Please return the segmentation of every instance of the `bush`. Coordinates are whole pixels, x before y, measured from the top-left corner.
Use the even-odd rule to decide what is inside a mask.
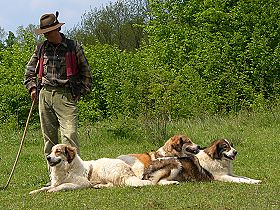
[[[150,14],[153,18],[145,25],[145,29],[149,34],[149,41],[146,45],[134,52],[121,51],[115,46],[97,44],[84,46],[86,55],[93,72],[93,88],[90,94],[78,103],[80,110],[80,122],[93,122],[121,115],[135,119],[142,118],[163,121],[169,121],[173,119],[210,114],[237,112],[244,109],[249,111],[266,109],[279,102],[280,82],[279,66],[280,53],[280,27],[278,19],[279,2],[259,0],[253,2],[243,1],[207,1],[200,4],[196,1],[150,0]],[[22,84],[25,66],[34,48],[36,40],[30,35],[23,33],[22,41],[3,48],[0,53],[0,86],[2,91],[0,95],[0,122],[6,122],[9,117],[16,120],[15,124],[23,124],[30,105],[30,99]]]

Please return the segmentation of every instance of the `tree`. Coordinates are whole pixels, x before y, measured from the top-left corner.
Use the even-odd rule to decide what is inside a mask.
[[[161,52],[157,56],[165,69],[182,78],[182,82],[187,83],[191,73],[198,75],[205,84],[204,90],[206,94],[204,99],[205,109],[211,112],[230,111],[237,111],[244,108],[251,109],[260,101],[275,99],[279,96],[279,84],[280,76],[279,72],[280,26],[278,21],[280,4],[279,1],[267,0],[246,1],[242,0],[238,1],[227,1],[221,0],[213,1],[181,0],[150,0],[150,13],[152,18],[146,28],[149,33],[150,42],[156,50]]]
[[[76,39],[85,44],[94,44],[98,42],[102,44],[116,45],[122,50],[128,50],[130,51],[139,48],[141,43],[146,36],[143,29],[143,25],[147,18],[147,0],[128,0],[126,1],[118,1],[113,4],[111,3],[107,6],[100,9],[95,8],[90,10],[82,16],[82,20],[80,26],[76,26],[71,30],[67,32],[70,36]]]
[[[16,38],[13,32],[9,31],[8,34],[8,36],[6,40],[5,41],[6,46],[8,47],[12,47],[12,45],[16,42]]]
[[[31,24],[30,24],[25,28],[22,26],[18,27],[16,33],[17,35],[15,41],[16,39],[16,42],[23,46],[25,46],[29,48],[29,50],[34,50],[37,43],[42,42],[44,38],[41,36],[36,35],[34,31],[36,27],[35,25]]]
[[[4,42],[6,35],[6,34],[5,30],[1,27],[0,28],[0,48],[3,48],[4,46]]]

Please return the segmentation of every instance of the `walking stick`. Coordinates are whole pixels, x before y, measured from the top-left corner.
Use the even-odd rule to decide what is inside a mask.
[[[29,113],[26,123],[23,135],[21,140],[20,145],[15,161],[11,172],[8,180],[4,188],[2,189],[6,190],[11,180],[15,170],[16,165],[18,161],[22,148],[24,141],[27,131],[28,125],[30,120],[31,114],[36,100],[35,98],[32,102],[32,103]]]

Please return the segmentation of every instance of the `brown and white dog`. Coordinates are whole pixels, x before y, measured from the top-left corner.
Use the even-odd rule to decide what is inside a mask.
[[[135,175],[141,179],[143,176],[144,169],[148,167],[152,161],[162,157],[183,157],[189,154],[197,154],[199,151],[200,147],[196,144],[191,141],[191,139],[184,135],[176,135],[167,140],[165,144],[156,151],[140,154],[134,154],[122,155],[118,157],[117,158],[122,160],[131,166],[133,171],[134,171]]]
[[[208,147],[201,151],[196,155],[190,155],[187,157],[178,158],[174,157],[170,158],[161,158],[156,160],[151,163],[149,167],[145,171],[143,177],[145,179],[152,181],[153,184],[172,184],[184,181],[208,181],[215,180],[227,182],[244,183],[253,184],[257,184],[261,182],[261,180],[257,180],[241,176],[234,175],[232,168],[232,161],[236,158],[237,152],[229,141],[225,139],[215,141]]]
[[[63,190],[69,190],[93,187],[96,188],[116,186],[133,186],[135,187],[153,184],[147,180],[142,180],[135,176],[130,166],[124,162],[118,159],[103,158],[95,160],[85,161],[82,160],[77,153],[76,148],[65,144],[56,144],[52,149],[51,154],[47,156],[48,163],[51,168],[51,185],[48,187],[44,187],[40,189],[32,191],[29,194],[40,192],[40,191],[55,192]]]

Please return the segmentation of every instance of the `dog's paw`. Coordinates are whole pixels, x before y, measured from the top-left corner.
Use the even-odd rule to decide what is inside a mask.
[[[99,189],[104,188],[113,187],[113,184],[111,183],[107,183],[105,184],[99,184],[93,185],[93,188]]]
[[[153,185],[153,183],[149,180],[142,180],[142,185],[140,186]]]
[[[251,184],[259,184],[263,181],[259,180],[253,180],[252,179]]]
[[[50,188],[52,189],[47,190],[48,193],[55,192],[59,191],[59,190],[55,188]]]
[[[99,184],[91,186],[96,189],[100,189],[104,186],[102,185],[101,187],[101,184]]]
[[[177,181],[173,181],[165,180],[161,180],[157,183],[160,185],[177,185],[180,183]]]
[[[30,192],[29,191],[29,195],[35,194],[39,192],[41,190],[34,190]]]
[[[49,187],[44,187],[36,190],[32,190],[34,191],[29,192],[29,196],[30,195],[40,192],[45,191],[49,189]]]

